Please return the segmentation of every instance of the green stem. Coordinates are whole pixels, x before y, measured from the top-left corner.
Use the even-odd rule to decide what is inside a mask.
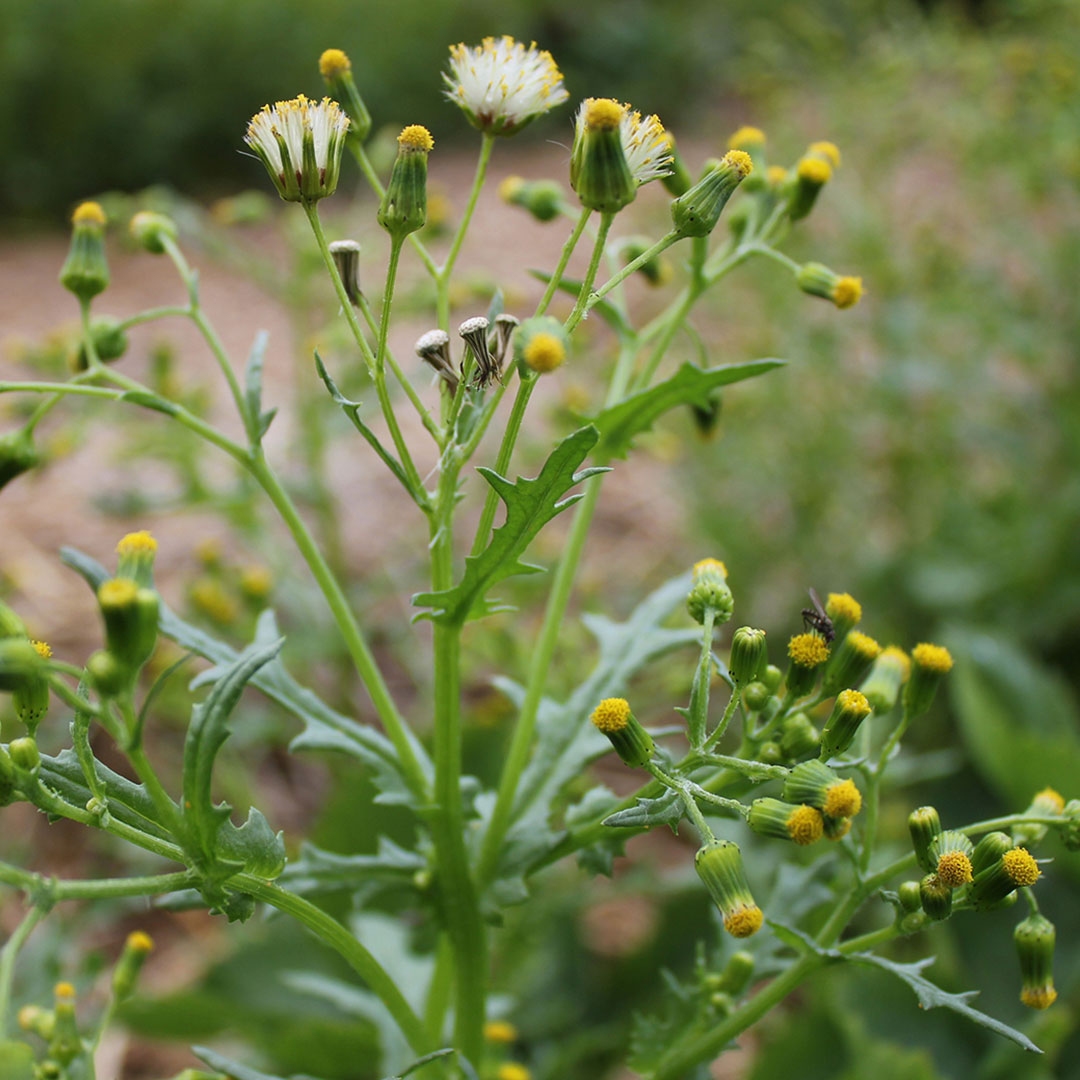
[[[52,902],[110,899],[162,894],[187,888],[198,883],[198,875],[191,870],[164,874],[89,880],[58,880],[44,878],[39,875],[5,863],[0,863],[0,884],[23,889],[33,894],[39,889],[44,891]]]
[[[584,318],[589,308],[592,290],[604,252],[607,238],[615,218],[614,213],[602,213],[600,224],[589,265],[574,308],[564,325],[567,333],[571,333]]]
[[[739,686],[734,686],[732,692],[722,717],[718,725],[705,742],[703,749],[707,751],[720,742],[736,712],[741,698],[741,690]]]
[[[606,282],[593,293],[586,306],[586,312],[590,309],[640,267],[666,250],[682,238],[678,232],[673,231],[667,234],[640,255],[628,263],[619,270]]]
[[[8,1030],[8,1021],[14,977],[14,967],[18,953],[34,928],[47,912],[35,903],[25,914],[0,951],[0,1038],[6,1037]]]
[[[435,963],[428,991],[425,1007],[424,1023],[430,1040],[437,1045],[441,1045],[446,1014],[449,1007],[453,982],[453,948],[448,935],[442,932],[439,936],[435,952]]]
[[[187,317],[191,315],[191,310],[190,306],[168,305],[144,310],[128,317],[120,321],[119,330],[125,331],[135,326],[160,319],[173,316],[182,317]]]
[[[801,265],[797,262],[778,250],[768,245],[759,243],[748,246],[748,250],[752,252],[772,259],[778,262],[794,273],[798,273],[801,269]]]
[[[558,289],[572,254],[592,214],[592,209],[584,208],[562,249],[559,261],[554,272],[548,281],[547,286],[535,312],[536,316],[544,314]]]
[[[695,282],[689,285],[681,295],[664,327],[661,335],[648,359],[634,383],[635,389],[641,389],[649,385],[672,342],[685,320],[690,310],[701,294],[701,287]]]

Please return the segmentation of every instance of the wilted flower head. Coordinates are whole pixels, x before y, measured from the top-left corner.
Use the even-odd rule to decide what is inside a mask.
[[[350,120],[336,102],[326,97],[319,103],[301,95],[294,99],[264,106],[251,120],[244,138],[266,167],[281,197],[288,201],[313,201],[331,194],[336,188],[344,139]]]
[[[567,100],[568,94],[563,85],[562,76],[550,53],[531,44],[528,48],[509,35],[500,38],[488,37],[478,46],[470,47],[460,43],[450,47],[450,72],[443,75],[447,87],[446,96],[460,107],[474,126],[492,135],[509,135],[518,131],[532,120]]]

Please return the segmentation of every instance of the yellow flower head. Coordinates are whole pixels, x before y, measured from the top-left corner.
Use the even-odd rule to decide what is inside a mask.
[[[127,606],[135,601],[138,587],[134,581],[126,578],[114,578],[103,583],[98,590],[99,601],[106,606]]]
[[[864,694],[857,690],[847,689],[837,695],[837,701],[843,711],[856,714],[863,718],[872,710],[868,700]]]
[[[555,335],[541,332],[532,336],[523,353],[525,361],[530,368],[539,373],[548,373],[560,367],[566,358],[566,351],[564,343]]]
[[[591,98],[585,102],[584,125],[588,131],[607,131],[614,130],[619,127],[623,116],[627,110],[626,106],[613,99],[607,98]]]
[[[50,645],[43,641],[39,640],[32,640],[31,644],[37,653],[39,657],[46,660],[52,657],[52,650]]]
[[[753,162],[751,157],[746,151],[739,149],[732,149],[727,152],[721,162],[735,169],[743,179],[753,171]]]
[[[631,711],[627,700],[622,698],[609,698],[601,701],[592,714],[591,721],[598,730],[605,734],[621,731],[628,725]]]
[[[810,144],[809,151],[812,154],[816,154],[828,160],[829,163],[833,169],[839,168],[841,164],[841,155],[837,146],[833,143],[829,141],[817,141]]]
[[[326,79],[333,79],[351,70],[351,64],[346,52],[336,48],[329,48],[322,53],[319,59],[319,66],[320,74]]]
[[[79,226],[91,225],[102,227],[106,224],[106,216],[100,204],[93,201],[87,201],[80,204],[72,214],[72,224]]]
[[[1002,863],[1008,876],[1018,887],[1031,886],[1040,878],[1041,872],[1033,856],[1025,848],[1018,847],[1006,852],[1002,857]]]
[[[264,566],[253,564],[243,568],[240,574],[239,585],[242,592],[248,597],[256,600],[264,598],[270,593],[273,587],[273,578],[270,572]]]
[[[860,812],[862,804],[861,794],[851,779],[846,779],[830,786],[827,790],[824,811],[828,816],[835,818],[852,818]]]
[[[849,644],[863,660],[870,661],[876,659],[882,651],[881,647],[877,641],[865,634],[858,631],[852,631],[846,639]]]
[[[1051,814],[1061,814],[1065,807],[1065,800],[1059,792],[1048,786],[1037,793],[1033,800],[1033,805],[1045,810]]]
[[[500,1066],[496,1074],[496,1080],[530,1080],[531,1076],[530,1072],[524,1065],[514,1062],[507,1062]]]
[[[119,542],[116,549],[116,553],[122,556],[146,554],[154,554],[157,549],[157,542],[149,532],[145,530],[127,534]]]
[[[972,881],[973,876],[971,858],[962,851],[949,851],[940,856],[937,867],[937,874],[941,881],[950,888],[957,888]]]
[[[428,129],[422,125],[415,124],[404,127],[398,137],[398,143],[405,151],[429,152],[433,149],[434,141]]]
[[[706,558],[695,563],[692,569],[692,574],[695,580],[701,577],[717,574],[726,580],[728,575],[725,564],[721,561],[713,558]]]
[[[783,166],[777,165],[770,165],[766,171],[766,177],[769,184],[773,186],[778,186],[784,183],[787,177],[788,170]]]
[[[788,647],[788,655],[795,664],[807,668],[816,668],[825,662],[829,655],[829,649],[823,637],[815,633],[809,632],[796,635],[790,639]]]
[[[517,1028],[510,1022],[503,1020],[492,1020],[485,1023],[483,1030],[484,1039],[489,1043],[502,1044],[507,1044],[515,1042],[518,1036]]]
[[[73,1001],[76,996],[76,990],[72,983],[65,981],[61,981],[56,984],[54,988],[54,995],[57,1001]]]
[[[828,162],[816,157],[804,157],[799,162],[797,168],[797,174],[800,179],[812,184],[819,186],[826,184],[831,178],[832,170]]]
[[[497,191],[500,198],[507,203],[512,203],[516,197],[526,185],[526,181],[523,177],[516,175],[512,175],[505,178],[499,185]]]
[[[150,953],[154,947],[152,939],[148,934],[142,931],[134,931],[127,936],[126,943],[126,947],[131,950],[143,953]]]
[[[1052,985],[1044,986],[1025,988],[1021,991],[1020,1000],[1026,1007],[1038,1010],[1048,1009],[1056,1000],[1058,996],[1056,990]]]
[[[859,623],[862,617],[862,608],[860,603],[848,593],[828,593],[825,609],[830,618],[849,622],[853,625]]]
[[[806,805],[801,805],[792,811],[786,822],[788,832],[792,840],[800,846],[807,846],[816,842],[821,839],[824,829],[824,822],[821,814],[816,808]]]
[[[847,309],[857,304],[863,293],[863,286],[861,277],[851,276],[840,276],[833,289],[832,300],[836,307],[840,309]]]
[[[881,655],[884,658],[890,658],[895,660],[899,664],[901,671],[901,681],[905,683],[910,676],[911,666],[911,660],[907,653],[901,648],[894,645],[890,645],[884,649]]]
[[[950,653],[945,647],[926,643],[919,643],[912,651],[912,659],[915,665],[930,672],[943,675],[953,667],[953,660]]]
[[[751,936],[759,930],[763,924],[763,914],[760,908],[755,904],[741,906],[728,913],[724,919],[724,927],[734,938],[745,938]]]
[[[766,137],[762,130],[753,126],[742,126],[729,137],[728,148],[732,150],[743,149],[749,146],[756,146],[765,145]]]

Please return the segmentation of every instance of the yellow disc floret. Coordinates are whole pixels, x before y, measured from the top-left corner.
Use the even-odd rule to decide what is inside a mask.
[[[722,159],[723,163],[738,171],[742,178],[747,177],[753,170],[753,162],[749,154],[743,150],[735,149],[727,152]]]
[[[911,660],[907,653],[901,648],[894,645],[890,645],[884,649],[881,655],[884,658],[889,658],[895,660],[899,665],[901,669],[901,680],[905,682],[910,677],[911,665]]]
[[[1002,863],[1006,872],[1011,880],[1019,887],[1032,886],[1042,874],[1033,856],[1025,848],[1018,847],[1006,852],[1002,857]]]
[[[796,635],[790,639],[788,647],[788,654],[792,661],[802,667],[813,668],[820,666],[828,659],[829,649],[823,637],[815,633],[809,632]]]
[[[127,936],[126,943],[126,947],[137,952],[147,953],[151,952],[154,946],[152,938],[146,933],[142,931],[134,931]]]
[[[548,373],[560,367],[564,361],[566,356],[565,345],[559,338],[552,334],[541,332],[533,336],[524,349],[524,359],[530,368],[539,373]]]
[[[797,165],[797,174],[800,179],[816,185],[823,185],[830,180],[832,173],[830,165],[822,159],[814,157],[804,157]]]
[[[516,1041],[518,1034],[516,1027],[510,1022],[503,1020],[492,1020],[486,1022],[483,1029],[484,1038],[487,1042],[507,1044]]]
[[[32,640],[31,644],[41,659],[50,659],[52,656],[52,650],[49,644],[40,640]]]
[[[695,563],[692,569],[692,574],[695,579],[710,574],[718,574],[725,579],[727,578],[727,572],[725,564],[721,561],[713,558],[706,558]]]
[[[428,129],[422,125],[414,124],[405,126],[398,137],[398,143],[403,149],[421,152],[429,152],[433,149],[434,141]]]
[[[766,136],[762,130],[753,126],[745,125],[736,130],[730,137],[728,141],[728,146],[730,150],[742,149],[748,146],[763,145],[766,141]]]
[[[833,302],[837,308],[844,309],[852,307],[860,300],[863,293],[863,286],[861,277],[851,276],[841,276],[833,288],[832,297]]]
[[[592,714],[591,721],[598,730],[605,734],[621,731],[629,724],[630,708],[626,699],[618,698],[609,698],[601,701]]]
[[[810,145],[809,149],[810,153],[819,155],[827,159],[833,169],[839,168],[841,164],[841,155],[837,146],[832,141],[816,141]]]
[[[862,659],[869,662],[877,658],[882,650],[880,644],[874,639],[865,634],[858,631],[852,631],[846,639],[849,644]]]
[[[119,542],[116,549],[117,554],[122,556],[146,554],[154,554],[157,549],[157,542],[149,532],[145,530],[127,534]]]
[[[945,674],[953,667],[953,660],[950,653],[945,647],[926,643],[919,643],[912,651],[912,660],[919,667],[937,674]]]
[[[531,1080],[531,1073],[524,1065],[514,1062],[508,1062],[499,1066],[496,1075],[496,1080]]]
[[[1065,801],[1062,795],[1053,788],[1048,786],[1037,793],[1034,798],[1033,802],[1049,808],[1052,813],[1056,814],[1060,814],[1064,811],[1065,805]]]
[[[59,1001],[72,1001],[76,996],[76,990],[72,983],[66,981],[62,981],[55,984],[54,991],[55,998]]]
[[[77,225],[89,225],[104,226],[106,222],[106,216],[100,204],[93,201],[87,201],[80,204],[72,214],[72,224]]]
[[[826,613],[834,620],[842,620],[854,625],[861,621],[862,615],[862,608],[860,603],[848,593],[829,593],[825,606]]]
[[[1048,1009],[1056,1000],[1058,995],[1054,986],[1040,986],[1031,988],[1025,988],[1021,991],[1020,1000],[1026,1007],[1038,1010]]]
[[[497,192],[499,197],[504,201],[511,204],[515,198],[524,187],[526,182],[523,177],[516,175],[512,175],[505,178],[498,186]]]
[[[319,60],[319,69],[322,76],[327,79],[333,79],[351,70],[351,64],[347,55],[343,50],[335,48],[329,48],[322,53]]]
[[[777,186],[783,184],[787,177],[788,170],[784,166],[776,165],[772,165],[767,168],[766,173],[767,180],[770,185]]]
[[[763,914],[760,908],[755,904],[739,906],[727,914],[724,919],[724,927],[734,938],[745,938],[751,936],[759,930],[763,924]]]
[[[837,702],[845,712],[856,714],[863,718],[870,713],[871,707],[867,698],[862,692],[852,689],[847,689],[837,695]]]
[[[806,805],[801,805],[793,810],[787,820],[786,824],[789,836],[797,844],[801,846],[807,846],[816,842],[821,839],[824,831],[824,823],[821,813],[816,808]]]
[[[828,816],[835,818],[852,818],[860,812],[862,805],[862,799],[859,790],[851,779],[846,779],[830,786],[827,790],[824,811]]]
[[[937,866],[937,874],[941,881],[950,888],[957,888],[972,881],[972,864],[969,856],[962,851],[952,851],[941,854]]]
[[[618,129],[627,107],[613,99],[603,98],[596,98],[587,100],[584,118],[585,127],[590,131],[609,131]]]
[[[109,580],[102,584],[98,591],[98,598],[101,603],[108,606],[126,606],[134,602],[139,588],[134,581],[126,578],[116,578]]]

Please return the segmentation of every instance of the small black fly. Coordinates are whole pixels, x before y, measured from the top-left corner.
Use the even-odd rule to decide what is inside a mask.
[[[809,594],[813,604],[813,608],[805,608],[801,611],[804,627],[820,634],[830,645],[835,637],[833,622],[827,614],[815,590],[810,587]]]

